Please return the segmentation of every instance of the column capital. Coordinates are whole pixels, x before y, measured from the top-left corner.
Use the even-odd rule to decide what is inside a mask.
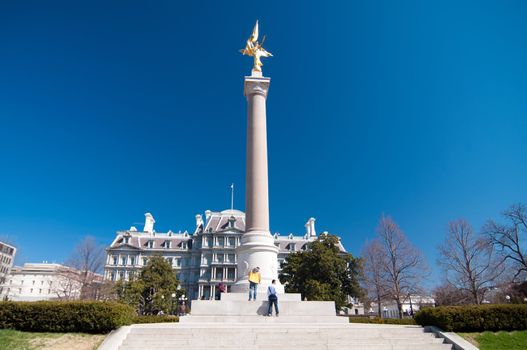
[[[246,76],[244,83],[244,95],[247,96],[258,94],[266,97],[269,89],[270,82],[270,78],[266,77],[262,77]]]

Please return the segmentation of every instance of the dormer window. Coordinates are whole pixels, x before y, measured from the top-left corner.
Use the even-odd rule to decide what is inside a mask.
[[[124,239],[123,243],[125,244],[129,244],[130,237],[129,236],[125,236]]]
[[[167,240],[163,242],[162,247],[166,249],[170,249],[171,247],[171,241],[169,240]]]
[[[182,241],[178,246],[182,249],[187,249],[187,243],[186,241]]]
[[[292,252],[296,251],[296,245],[294,243],[290,243],[288,246],[288,250]]]
[[[149,240],[148,242],[147,240],[147,248],[151,248],[150,249],[154,248],[154,242],[153,240]]]

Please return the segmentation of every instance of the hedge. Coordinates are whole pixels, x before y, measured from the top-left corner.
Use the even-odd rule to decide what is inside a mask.
[[[410,318],[401,319],[391,318],[381,318],[377,317],[373,318],[366,317],[350,316],[349,318],[349,322],[352,323],[357,323],[380,324],[388,324],[411,325],[415,325],[416,323],[414,319]]]
[[[17,302],[7,301],[5,302],[0,302],[0,328],[13,329],[24,331],[47,332],[73,332],[96,333],[106,333],[123,325],[130,325],[136,312],[129,306],[122,304],[111,302],[100,302],[92,301],[88,302],[78,301],[49,301],[27,302]]]
[[[170,315],[141,315],[143,316],[138,315],[133,318],[132,323],[136,324],[143,323],[163,323],[176,322],[180,321],[178,316]]]
[[[414,316],[417,323],[423,326],[437,326],[445,331],[468,332],[498,331],[503,330],[507,331],[527,329],[527,305],[523,304],[511,304],[501,305],[481,305],[459,306],[452,306],[422,309]]]

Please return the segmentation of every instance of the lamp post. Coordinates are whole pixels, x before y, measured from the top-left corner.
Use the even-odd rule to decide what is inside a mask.
[[[176,303],[176,293],[172,293],[171,296],[171,313],[175,315],[177,313],[177,309],[174,306],[175,301]]]
[[[184,293],[179,299],[179,309],[180,307],[179,313],[178,311],[179,316],[184,316],[186,313],[186,304],[187,298]]]

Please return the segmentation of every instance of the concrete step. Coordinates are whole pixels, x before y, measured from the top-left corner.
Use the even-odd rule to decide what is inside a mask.
[[[230,301],[248,301],[248,293],[222,293],[221,300]],[[278,294],[279,301],[301,301],[301,293],[285,293],[283,294]],[[265,301],[268,299],[266,293],[257,293],[257,301]]]
[[[267,301],[244,301],[236,300],[232,301],[224,300],[217,301],[209,300],[197,300],[192,303],[191,316],[242,316],[267,315],[269,302]],[[279,310],[281,316],[332,316],[336,315],[334,302],[322,301],[279,301]]]
[[[311,344],[307,343],[303,344],[290,344],[279,346],[273,346],[272,350],[289,350],[297,348],[304,350],[341,350],[346,347],[355,350],[431,350],[451,350],[453,346],[446,344],[430,344],[426,345],[420,344],[390,345],[392,344],[378,345],[355,345],[352,343],[345,347],[339,344],[335,345],[325,344]],[[269,350],[269,345],[254,345],[232,346],[212,346],[190,345],[185,347],[182,349],[195,350],[223,350],[227,349],[232,350]],[[123,346],[119,347],[119,350],[180,350],[183,348],[176,343],[159,346]]]
[[[243,324],[248,323],[258,323],[277,324],[298,323],[312,324],[325,323],[336,323],[349,324],[349,321],[347,317],[332,316],[284,316],[280,315],[279,317],[271,316],[273,317],[259,316],[184,316],[180,318],[180,323],[184,324],[191,323],[195,324],[216,322],[217,323]]]
[[[190,339],[179,339],[175,338],[159,339],[148,339],[137,337],[128,337],[123,343],[123,345],[142,345],[147,346],[162,345],[175,342],[184,345],[205,345],[216,346],[220,345],[227,346],[260,345],[279,346],[283,344],[296,343],[328,344],[333,345],[339,344],[343,345],[350,344],[358,345],[362,344],[371,345],[381,345],[390,344],[394,345],[415,344],[442,344],[444,339],[436,338],[414,339],[409,337],[398,339],[385,339],[381,338],[373,339],[347,338],[339,339],[329,339],[324,337],[312,338],[314,337],[302,338],[275,338],[271,336],[255,338],[250,337],[236,338],[224,338],[220,336],[213,338],[206,337]]]

